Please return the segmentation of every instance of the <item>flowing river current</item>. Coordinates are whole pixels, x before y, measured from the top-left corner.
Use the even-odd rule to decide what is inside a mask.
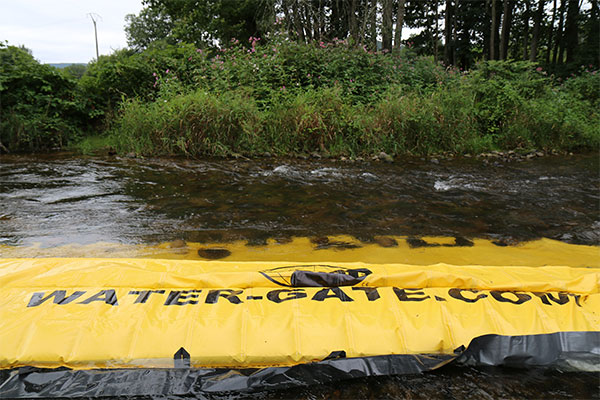
[[[366,244],[381,235],[413,237],[440,236],[489,239],[503,247],[543,237],[575,244],[596,245],[600,244],[600,164],[598,155],[556,156],[509,162],[500,158],[485,161],[477,159],[441,160],[406,159],[395,163],[281,159],[196,161],[180,159],[136,159],[112,157],[74,157],[67,154],[36,156],[0,156],[0,257],[57,256],[79,256],[77,246],[92,250],[104,247],[162,243],[177,240],[201,243],[244,241],[250,246],[265,244],[270,239],[348,235]],[[336,398],[436,398],[459,399],[502,398],[599,398],[599,373],[536,369],[450,367],[418,375],[360,379],[289,391],[264,392],[258,397],[315,399]]]

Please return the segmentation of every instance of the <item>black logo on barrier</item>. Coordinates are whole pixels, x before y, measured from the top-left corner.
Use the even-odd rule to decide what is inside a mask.
[[[284,266],[262,271],[259,272],[272,282],[278,285],[288,287],[328,287],[351,286],[355,285],[361,282],[364,278],[372,273],[368,268],[362,268],[350,269],[337,266],[321,265],[297,265],[293,266]]]

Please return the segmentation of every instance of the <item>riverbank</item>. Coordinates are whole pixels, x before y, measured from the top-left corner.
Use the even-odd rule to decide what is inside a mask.
[[[544,157],[560,156],[564,157],[591,154],[595,154],[595,151],[584,147],[574,151],[562,150],[545,150],[532,148],[503,151],[496,150],[484,151],[477,153],[463,153],[443,152],[427,154],[397,154],[393,156],[383,151],[377,153],[362,155],[333,155],[327,152],[314,151],[310,153],[304,152],[296,152],[280,155],[266,151],[262,153],[245,154],[233,153],[208,157],[208,159],[223,160],[266,160],[273,159],[306,161],[310,160],[315,161],[319,160],[346,163],[350,164],[371,162],[394,163],[400,164],[417,160],[430,162],[438,165],[441,161],[477,159],[482,161],[484,165],[503,163],[518,163]],[[116,151],[114,138],[107,136],[91,136],[71,146],[68,152],[61,153],[75,156],[119,156],[133,159],[140,158],[155,157],[152,155],[146,155],[132,151],[126,153]],[[177,158],[183,155],[170,155]]]
[[[598,96],[580,90],[583,83],[596,85],[599,77],[589,71],[564,83],[553,82],[529,63],[510,63],[486,62],[467,74],[443,69],[435,65],[420,66],[422,74],[434,71],[437,75],[424,85],[394,81],[391,73],[388,85],[370,88],[359,96],[352,91],[352,81],[344,85],[335,80],[331,86],[303,86],[297,81],[294,89],[271,86],[260,92],[261,84],[241,81],[239,90],[230,82],[223,90],[209,85],[201,89],[192,89],[175,83],[175,88],[169,83],[159,91],[157,99],[150,101],[135,99],[124,102],[114,119],[106,137],[117,153],[157,156],[182,155],[195,158],[211,156],[253,157],[268,153],[279,156],[316,153],[333,157],[372,158],[384,153],[383,159],[405,155],[426,156],[443,153],[458,155],[487,153],[500,151],[517,153],[544,152],[573,152],[593,150],[600,148],[600,115],[597,110]]]
[[[536,63],[509,61],[482,61],[468,71],[444,66],[430,57],[422,57],[406,52],[399,54],[372,53],[339,41],[320,46],[301,44],[282,40],[265,45],[253,44],[251,49],[238,45],[208,53],[189,45],[152,48],[140,53],[120,51],[92,63],[82,78],[76,81],[36,62],[17,48],[0,49],[24,65],[9,72],[2,104],[3,119],[0,124],[0,152],[26,152],[73,147],[85,154],[104,148],[119,155],[207,157],[257,157],[267,153],[277,156],[318,155],[351,159],[414,156],[431,157],[438,154],[473,155],[495,151],[520,153],[593,151],[600,148],[600,74],[589,65],[566,79],[551,75]],[[25,107],[24,98],[35,99]]]

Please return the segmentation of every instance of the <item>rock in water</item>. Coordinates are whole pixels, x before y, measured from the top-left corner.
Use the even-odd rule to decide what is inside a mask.
[[[212,260],[221,259],[227,257],[231,255],[231,253],[229,250],[222,248],[202,248],[198,250],[198,255],[203,258]]]
[[[397,247],[398,245],[397,241],[395,239],[388,237],[379,236],[374,238],[375,242],[379,245],[383,247]]]
[[[380,152],[378,156],[378,158],[386,162],[391,163],[394,161],[393,157],[384,152]]]
[[[170,243],[169,248],[182,248],[187,246],[187,244],[184,240],[180,239],[176,239]]]

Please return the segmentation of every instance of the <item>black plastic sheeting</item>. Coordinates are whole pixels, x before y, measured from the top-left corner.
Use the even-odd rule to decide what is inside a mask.
[[[470,366],[500,366],[515,367],[546,366],[550,365],[575,367],[579,365],[583,367],[588,365],[600,367],[600,332],[560,332],[551,334],[513,336],[485,335],[473,339],[467,349],[463,351],[455,362]]]
[[[324,384],[337,381],[374,376],[414,374],[437,369],[449,364],[522,367],[562,365],[600,365],[600,332],[560,332],[551,334],[518,336],[485,335],[474,339],[467,349],[457,349],[456,355],[392,355],[356,358],[344,358],[344,351],[332,353],[333,358],[319,362],[286,367],[276,367],[240,370],[179,368],[167,369],[112,369],[96,370],[44,369],[26,367],[10,370],[0,371],[0,399],[15,398],[92,397],[158,396],[163,395],[205,397],[217,394],[246,394],[269,390]]]

